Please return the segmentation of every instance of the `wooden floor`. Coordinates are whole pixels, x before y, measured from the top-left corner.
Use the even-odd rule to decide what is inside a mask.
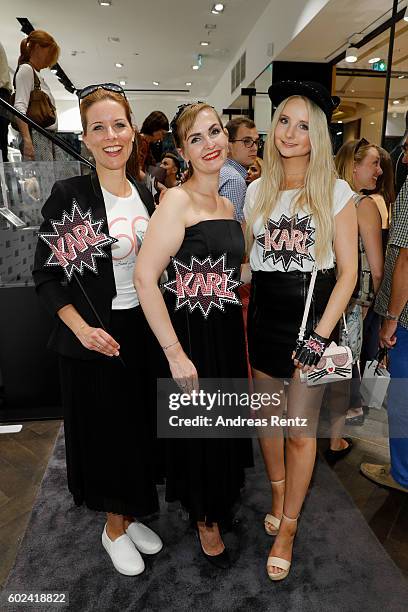
[[[61,421],[45,421],[39,422],[25,423],[21,432],[17,434],[0,434],[0,589],[4,583],[11,568],[27,525],[31,510],[60,426]],[[334,468],[338,476],[378,538],[389,554],[408,578],[408,494],[394,490],[379,487],[359,474],[359,466],[362,461],[374,462],[386,462],[389,458],[386,438],[370,441],[360,438],[355,438],[353,451],[344,459],[338,462]],[[327,440],[319,440],[319,449],[324,450],[327,446]],[[349,432],[357,434],[358,430]]]
[[[56,437],[61,425],[61,421],[38,421],[24,423],[22,431],[16,434],[0,434],[0,587],[3,585],[15,559],[18,548],[26,528],[37,492],[50,456],[53,450]]]

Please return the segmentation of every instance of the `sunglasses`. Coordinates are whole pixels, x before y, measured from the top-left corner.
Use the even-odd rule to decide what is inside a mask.
[[[361,147],[366,146],[370,144],[368,140],[363,137],[357,142],[357,143],[354,150],[354,154],[356,155],[358,151]]]
[[[87,86],[82,89],[77,90],[77,94],[79,101],[83,100],[86,97],[90,95],[99,89],[101,89],[112,92],[122,94],[125,98],[125,92],[121,86],[114,83],[105,83],[101,84],[96,84]]]

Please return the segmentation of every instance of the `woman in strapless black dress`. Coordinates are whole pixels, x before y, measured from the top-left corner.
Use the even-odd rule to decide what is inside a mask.
[[[223,303],[224,310],[211,306],[202,294],[195,308],[183,307],[174,292],[166,292],[167,308],[157,282],[164,269],[168,268],[169,284],[176,278],[175,261],[191,267],[192,257],[202,262],[210,256],[212,263],[225,255],[224,269],[234,269],[233,278],[238,281],[244,250],[244,241],[240,225],[234,218],[233,206],[230,201],[218,195],[219,171],[226,158],[228,141],[220,120],[213,108],[203,103],[182,106],[172,123],[173,134],[183,156],[189,164],[190,177],[183,186],[169,189],[153,216],[141,250],[135,272],[135,282],[145,315],[167,357],[171,374],[183,391],[188,392],[198,388],[198,378],[245,378],[247,374],[245,342],[241,308],[236,299]],[[180,500],[190,514],[190,518],[197,526],[203,552],[208,560],[219,567],[228,567],[229,560],[217,525],[230,521],[233,504],[237,501],[244,477],[244,467],[252,464],[252,453],[250,441],[243,439],[185,439],[168,440],[166,495],[168,501]],[[190,280],[189,287],[196,281]]]

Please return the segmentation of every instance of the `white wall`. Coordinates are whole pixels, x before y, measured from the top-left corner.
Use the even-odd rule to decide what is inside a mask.
[[[208,98],[209,102],[219,110],[230,106],[240,93],[240,88],[249,86],[266,67],[288,44],[317,14],[331,0],[291,0],[284,5],[284,12],[282,8],[282,0],[272,0],[236,54],[225,72]],[[231,70],[244,51],[246,51],[246,78],[236,90],[231,95]],[[273,43],[273,57],[267,56],[267,48],[269,43]],[[285,16],[282,20],[283,11]]]

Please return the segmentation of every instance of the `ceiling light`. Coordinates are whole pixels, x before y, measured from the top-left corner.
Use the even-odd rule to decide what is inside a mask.
[[[200,44],[202,46],[209,46],[210,43],[207,41],[201,41]]]
[[[397,79],[401,79],[405,78],[405,75],[401,75],[397,77],[399,78]]]
[[[111,6],[112,5],[112,1],[110,0],[98,0],[99,5],[105,7]]]
[[[353,89],[351,89],[351,93],[355,93],[355,90]]]
[[[211,11],[212,14],[218,15],[219,13],[217,10],[213,9]]]
[[[400,104],[400,100],[394,100],[393,103],[395,105]]]
[[[346,51],[345,61],[349,63],[353,63],[357,61],[358,57],[358,49],[355,47],[351,46],[350,45]]]
[[[190,87],[192,84],[192,82],[187,82],[184,84],[188,87]]]
[[[338,124],[342,124],[344,122],[342,120],[338,120],[337,122]]]
[[[127,83],[127,81],[125,80],[120,80],[119,83],[121,86],[125,86]]]
[[[373,64],[380,61],[382,59],[379,57],[373,57],[368,60],[369,65],[370,64]]]
[[[338,135],[342,135],[342,133],[343,132],[339,131],[335,134]]]
[[[192,69],[194,70],[198,70],[199,69],[199,65],[195,64],[197,65],[192,65]]]
[[[222,3],[216,3],[213,8],[215,8],[213,9],[219,12],[222,12],[224,9],[224,4]]]
[[[124,64],[123,66],[123,63],[119,62],[116,62],[115,65],[116,68],[123,68]]]
[[[371,120],[370,125],[375,125],[375,123],[376,122],[372,121]]]
[[[158,86],[161,84],[157,81],[153,81],[153,83],[152,81],[153,85]]]

